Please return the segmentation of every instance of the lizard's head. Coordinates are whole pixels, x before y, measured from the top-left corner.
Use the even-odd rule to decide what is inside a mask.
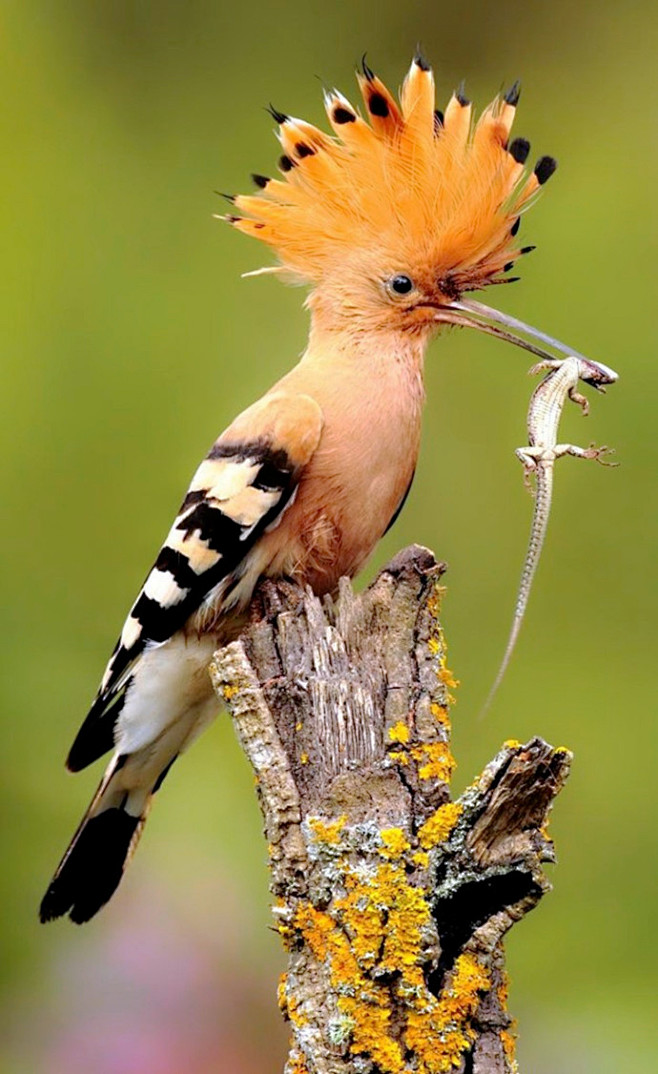
[[[580,379],[585,383],[599,391],[605,393],[605,387],[618,381],[618,375],[615,371],[601,363],[585,360],[581,360],[581,368]]]

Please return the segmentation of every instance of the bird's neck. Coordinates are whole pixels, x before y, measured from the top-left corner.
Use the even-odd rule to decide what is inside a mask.
[[[370,373],[385,377],[388,368],[396,378],[401,376],[418,384],[422,395],[422,381],[425,353],[430,336],[424,333],[408,334],[382,327],[365,326],[357,319],[331,317],[321,308],[313,308],[308,344],[303,361],[330,363],[335,367],[349,367],[360,375],[366,376]]]
[[[350,325],[330,323],[313,316],[308,346],[299,364],[284,380],[285,386],[299,388],[315,397],[325,417],[324,451],[337,462],[344,451],[347,456],[346,469],[356,466],[355,459],[369,479],[380,470],[390,472],[395,489],[390,494],[396,495],[398,480],[408,482],[415,465],[419,446],[421,417],[424,401],[423,366],[425,347],[423,340],[406,338],[394,332],[359,332]]]
[[[320,592],[332,590],[341,575],[353,575],[365,562],[401,504],[412,479],[418,455],[424,394],[422,372],[424,348],[388,333],[362,333],[347,325],[329,324],[314,316],[308,347],[299,363],[275,388],[302,393],[314,398],[322,410],[324,424],[320,444],[306,471],[295,509],[314,522],[294,553],[300,563],[305,563],[304,578]],[[291,512],[288,524],[292,526],[296,516]]]

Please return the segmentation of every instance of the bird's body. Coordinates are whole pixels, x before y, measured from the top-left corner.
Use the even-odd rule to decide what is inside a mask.
[[[207,669],[214,650],[238,636],[256,584],[265,577],[290,577],[322,593],[333,591],[342,575],[352,576],[362,567],[399,508],[410,486],[418,454],[423,393],[421,345],[403,348],[382,363],[382,352],[362,347],[331,329],[319,331],[300,363],[253,406],[241,414],[218,439],[191,482],[187,512],[214,502],[224,518],[241,520],[242,532],[222,536],[238,540],[272,510],[272,520],[246,555],[216,581],[208,576],[198,605],[164,641],[159,638],[185,599],[184,572],[194,563],[202,579],[218,567],[203,530],[189,531],[174,525],[124,627],[121,640],[105,674],[100,693],[70,752],[68,766],[77,771],[114,746],[115,754],[86,817],[87,840],[78,839],[45,898],[41,914],[47,918],[69,909],[74,920],[86,920],[120,877],[128,847],[137,837],[153,796],[175,758],[187,748],[218,712]],[[283,480],[255,490],[253,481],[271,461],[292,476],[292,493]],[[104,845],[102,861],[90,860],[90,852]],[[74,897],[86,872],[82,898]],[[186,518],[184,504],[178,519]]]
[[[521,252],[515,239],[521,210],[554,169],[552,158],[542,158],[531,175],[523,170],[529,144],[507,140],[519,93],[516,85],[484,112],[471,137],[469,101],[454,94],[444,116],[434,112],[433,72],[416,56],[398,102],[365,64],[360,80],[370,126],[336,90],[326,96],[327,113],[340,141],[301,121],[274,112],[285,154],[280,163],[285,180],[255,178],[261,194],[231,199],[244,215],[227,218],[235,226],[277,249],[283,270],[312,284],[310,343],[298,364],[224,431],[194,475],[188,493],[124,626],[93,705],[72,746],[67,764],[75,772],[112,749],[114,754],[97,793],[53,879],[40,909],[43,921],[69,912],[72,921],[86,921],[106,902],[118,884],[153,798],[171,765],[217,713],[207,668],[214,649],[240,634],[256,584],[265,577],[288,577],[309,585],[319,594],[334,591],[341,576],[357,574],[398,512],[411,485],[418,455],[423,401],[423,363],[427,345],[442,324],[468,325],[534,348],[509,332],[509,318],[463,299],[464,292],[506,280],[504,274]]]
[[[376,351],[330,329],[311,334],[311,346],[302,360],[273,390],[308,394],[318,406],[323,424],[318,445],[301,475],[296,498],[277,528],[264,538],[260,574],[296,577],[320,593],[332,591],[342,575],[353,576],[363,566],[394,515],[411,482],[418,457],[423,399],[422,369],[424,346],[393,349],[391,340],[382,339]],[[362,510],[355,511],[354,504],[362,504]]]

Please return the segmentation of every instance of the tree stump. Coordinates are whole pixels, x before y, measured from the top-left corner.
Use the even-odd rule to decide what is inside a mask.
[[[396,556],[365,593],[356,597],[348,580],[342,580],[337,600],[322,599],[289,583],[265,583],[255,599],[251,623],[239,640],[216,653],[211,670],[216,693],[228,704],[239,739],[254,769],[268,844],[276,925],[288,951],[289,965],[279,984],[280,1005],[293,1030],[286,1074],[439,1074],[447,1071],[493,1074],[515,1071],[513,1022],[508,1012],[502,939],[509,928],[536,905],[549,886],[541,865],[555,859],[545,825],[553,800],[567,779],[571,755],[536,738],[525,744],[508,742],[457,802],[450,799],[449,784],[454,762],[450,749],[451,676],[439,616],[443,567],[428,550],[413,545]]]

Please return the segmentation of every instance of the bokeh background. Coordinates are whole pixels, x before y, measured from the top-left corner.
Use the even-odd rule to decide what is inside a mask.
[[[269,921],[265,852],[250,773],[223,718],[172,773],[120,893],[93,924],[38,926],[36,910],[43,888],[98,778],[97,770],[70,779],[61,766],[126,612],[198,459],[225,424],[288,367],[305,344],[302,293],[269,279],[240,280],[268,254],[210,217],[223,209],[212,190],[249,190],[249,171],[271,173],[278,153],[265,103],[322,121],[320,77],[354,96],[353,68],[363,49],[386,80],[401,81],[418,39],[435,66],[443,100],[462,78],[479,107],[518,76],[524,84],[515,131],[560,160],[560,170],[523,226],[523,239],[540,247],[523,265],[523,282],[487,298],[617,368],[622,380],[605,398],[597,396],[586,424],[575,407],[564,418],[565,439],[613,444],[623,465],[614,471],[570,460],[558,466],[554,518],[517,656],[487,720],[476,720],[505,644],[532,509],[513,450],[525,440],[528,356],[490,339],[463,332],[435,342],[427,366],[428,401],[421,466],[407,508],[376,554],[370,573],[406,542],[428,543],[450,566],[444,612],[453,666],[462,683],[454,718],[459,791],[507,738],[541,734],[576,751],[573,775],[551,822],[559,853],[554,892],[510,938],[511,1007],[520,1020],[519,1059],[525,1073],[642,1074],[655,1067],[656,835],[655,595],[656,591],[656,71],[658,8],[645,2],[455,3],[425,0],[344,3],[107,0],[2,4],[0,84],[3,159],[1,316],[3,569],[0,973],[3,987],[0,1069],[8,1074],[253,1074],[281,1069],[287,1037],[275,1007],[275,983],[284,961]]]

